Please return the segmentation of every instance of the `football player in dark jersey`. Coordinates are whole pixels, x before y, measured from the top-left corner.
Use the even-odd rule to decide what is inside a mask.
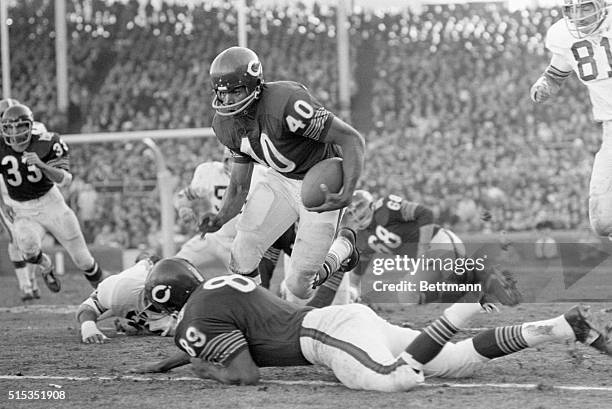
[[[265,251],[294,223],[300,220],[291,257],[291,274],[286,280],[287,287],[297,298],[306,299],[312,295],[312,285],[318,270],[322,265],[335,235],[341,209],[348,205],[364,164],[364,139],[354,128],[335,116],[319,103],[302,84],[290,81],[264,82],[261,62],[252,50],[240,47],[232,47],[220,53],[211,64],[210,72],[214,95],[213,107],[216,111],[212,126],[220,142],[234,154],[234,164],[222,207],[216,216],[205,217],[200,225],[203,233],[215,231],[239,213],[244,204],[242,216],[237,226],[238,233],[233,243],[230,268],[235,273],[248,275],[255,270]],[[326,198],[322,205],[307,209],[303,205],[300,194],[302,181],[307,171],[314,165],[325,159],[340,156],[340,151],[343,158],[343,189],[338,193],[330,193],[325,186],[321,186]],[[262,164],[270,168],[264,180],[248,191],[254,162]],[[342,260],[349,256],[351,250],[345,245],[337,258]]]
[[[374,256],[398,255],[416,259],[421,258],[457,259],[466,257],[466,247],[460,238],[453,232],[434,223],[434,215],[432,209],[422,204],[410,201],[391,194],[374,201],[372,194],[364,190],[356,190],[352,201],[344,215],[342,224],[350,227],[357,232],[357,247],[361,256],[361,260],[351,276],[352,286],[358,289],[360,280]],[[500,271],[487,254],[485,272],[470,272],[460,275],[422,269],[415,274],[415,282],[422,280],[433,282],[441,281],[454,282],[477,282],[487,276],[488,291],[502,304],[513,305],[519,302],[521,298],[514,281]],[[439,293],[432,290],[422,293],[416,293],[420,298],[409,301],[428,302],[436,301],[453,302],[465,294],[457,292],[453,293]],[[470,258],[486,254],[490,250],[482,248]]]
[[[0,145],[0,171],[6,186],[9,200],[0,199],[3,213],[13,220],[13,237],[17,246],[30,263],[37,264],[49,289],[54,292],[60,291],[60,285],[49,257],[41,251],[41,241],[46,230],[53,235],[68,252],[76,266],[82,270],[93,288],[104,278],[104,274],[88,249],[75,214],[66,204],[58,186],[68,186],[73,178],[69,170],[69,148],[56,134],[34,126],[33,114],[27,106],[19,104],[10,107],[3,113],[0,122],[2,141]]]
[[[242,275],[219,276],[196,286],[176,284],[175,276],[190,274],[188,267],[176,263],[165,265],[160,261],[146,278],[157,283],[157,294],[150,295],[157,308],[163,310],[170,306],[175,310],[184,305],[179,314],[174,342],[182,352],[160,362],[132,367],[131,372],[162,372],[190,363],[198,376],[230,384],[256,384],[259,380],[259,367],[276,366],[297,366],[315,364],[327,366],[343,384],[352,389],[383,391],[403,391],[411,389],[423,381],[425,376],[468,377],[474,374],[482,363],[546,342],[580,341],[608,354],[612,352],[607,331],[600,331],[589,322],[588,307],[574,306],[564,314],[550,319],[485,330],[473,337],[456,343],[448,342],[459,329],[466,326],[471,316],[483,310],[481,304],[454,304],[446,309],[440,318],[420,331],[393,325],[384,320],[368,307],[360,304],[333,306],[315,309],[286,302]]]
[[[4,213],[2,207],[0,207],[0,222],[3,226],[9,238],[8,249],[8,255],[11,262],[13,264],[20,288],[22,301],[26,301],[40,298],[40,293],[36,277],[36,269],[31,264],[27,263],[24,256],[16,245],[13,237],[11,215]],[[20,104],[17,100],[9,98],[0,100],[0,118],[6,109],[12,106]],[[6,188],[3,182],[2,190],[2,194],[6,194]]]

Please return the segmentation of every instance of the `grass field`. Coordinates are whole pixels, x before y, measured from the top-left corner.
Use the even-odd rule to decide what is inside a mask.
[[[350,391],[338,383],[328,369],[316,367],[282,368],[263,368],[261,385],[248,387],[230,387],[194,378],[189,368],[182,368],[165,374],[145,376],[131,376],[126,369],[143,361],[160,360],[176,351],[172,338],[146,337],[132,337],[116,334],[111,321],[104,321],[99,325],[112,340],[104,345],[86,345],[81,343],[74,315],[75,307],[92,291],[84,279],[77,275],[64,275],[62,293],[52,294],[42,287],[42,299],[25,304],[20,301],[16,278],[11,275],[1,275],[0,280],[0,326],[2,333],[0,340],[0,408],[101,408],[105,407],[146,408],[152,407],[185,408],[199,407],[210,408],[354,408],[358,407],[379,408],[608,408],[612,407],[612,359],[582,345],[566,344],[549,344],[483,365],[482,370],[470,379],[427,379],[426,384],[410,392],[400,393],[379,393]],[[547,318],[562,313],[574,304],[524,304],[514,308],[504,308],[499,314],[482,314],[473,321],[472,328],[457,335],[457,339],[472,336],[481,328]],[[394,322],[421,327],[439,315],[445,306],[378,305],[378,313]],[[15,391],[45,391],[59,399],[9,399]],[[592,311],[603,321],[612,319],[604,304],[592,304]]]

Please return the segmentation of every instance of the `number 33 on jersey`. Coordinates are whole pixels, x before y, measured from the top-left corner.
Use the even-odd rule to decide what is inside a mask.
[[[0,171],[5,182],[10,198],[21,202],[40,198],[52,188],[54,183],[44,175],[36,165],[27,165],[23,159],[23,153],[15,151],[5,144],[0,142]],[[34,133],[27,151],[36,153],[44,163],[57,168],[69,171],[69,148],[60,138],[57,134],[48,132]]]

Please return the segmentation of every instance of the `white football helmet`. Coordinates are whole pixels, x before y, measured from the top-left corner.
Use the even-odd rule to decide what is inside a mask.
[[[351,204],[347,207],[346,214],[350,221],[349,226],[357,230],[363,230],[371,223],[374,211],[374,198],[370,192],[363,190],[354,191]]]
[[[580,39],[595,34],[604,28],[604,22],[607,16],[607,6],[605,0],[563,0],[562,11],[570,33],[575,37]]]

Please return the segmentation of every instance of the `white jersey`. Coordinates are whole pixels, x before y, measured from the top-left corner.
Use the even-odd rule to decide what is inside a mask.
[[[578,39],[572,36],[563,18],[551,26],[547,32],[545,46],[552,52],[561,56],[571,65],[573,70],[581,81],[587,86],[592,104],[593,116],[596,121],[607,121],[612,120],[612,30],[609,29],[596,35]],[[603,23],[610,26],[607,21]]]
[[[215,213],[220,210],[224,194],[229,184],[230,176],[225,170],[222,162],[213,161],[203,163],[198,166],[195,171],[187,193],[187,198],[193,200],[200,198],[208,199]],[[251,188],[263,179],[265,173],[267,168],[255,164],[251,181]]]
[[[112,275],[101,282],[98,287],[90,296],[87,303],[91,306],[92,300],[100,319],[114,316],[126,318],[134,314],[137,315],[145,310],[144,292],[145,280],[153,265],[146,259],[145,259],[116,275]]]

